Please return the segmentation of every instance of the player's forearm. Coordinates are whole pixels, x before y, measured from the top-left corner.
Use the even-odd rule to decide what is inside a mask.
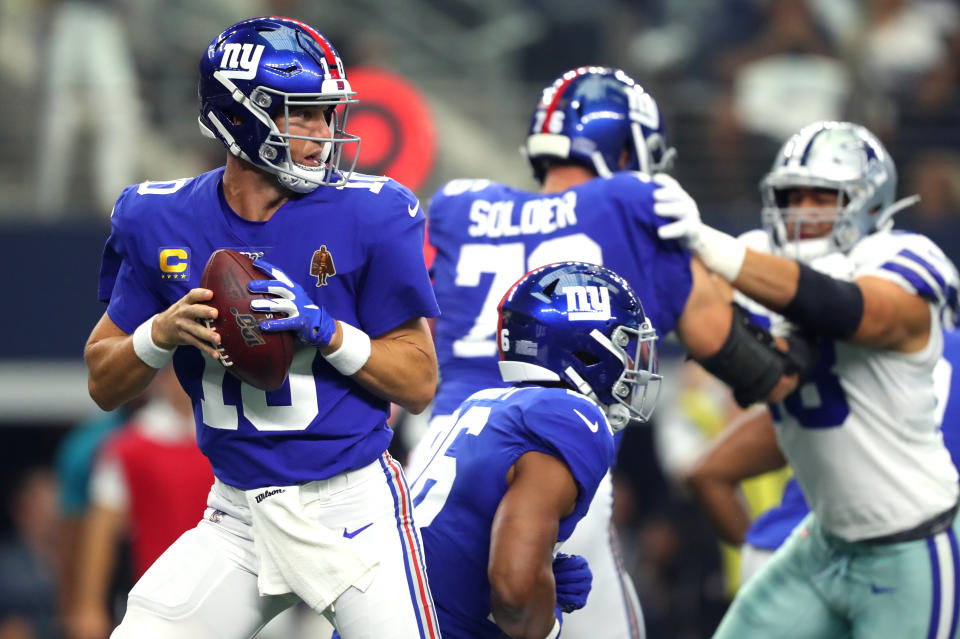
[[[115,564],[115,554],[120,528],[124,520],[124,513],[94,504],[84,522],[74,587],[76,595],[74,609],[106,607],[108,590]]]
[[[404,342],[400,340],[373,340],[371,344],[371,356],[367,363],[354,377],[357,382],[375,394],[399,405],[409,412],[418,414],[424,410],[432,400],[436,391],[437,375],[437,365],[435,355],[431,351],[427,352],[418,345]]]
[[[409,412],[417,414],[423,411],[433,399],[436,389],[438,370],[436,355],[426,319],[416,318],[383,335],[369,341],[369,357],[352,378],[372,393],[399,405]],[[331,344],[331,349],[341,348],[342,322]],[[322,353],[329,356],[326,348]]]
[[[89,342],[84,350],[84,356],[88,369],[88,388],[90,395],[102,410],[112,410],[139,395],[153,378],[157,371],[142,361],[135,353],[131,336],[115,336]]]
[[[692,475],[689,481],[702,507],[723,541],[733,545],[738,546],[742,544],[750,524],[750,517],[735,484],[718,480],[714,478]]]
[[[796,261],[756,251],[748,248],[739,273],[732,285],[747,296],[774,310],[784,309],[795,296],[799,277],[799,266]]]
[[[555,586],[552,571],[548,564],[546,568],[539,569],[535,580],[531,581],[527,573],[516,569],[491,567],[489,575],[491,586],[491,613],[498,626],[509,636],[518,639],[522,638],[541,639],[548,636],[555,622],[554,610],[555,606]]]

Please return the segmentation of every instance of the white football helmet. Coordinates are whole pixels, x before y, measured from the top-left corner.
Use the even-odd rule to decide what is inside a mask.
[[[822,121],[807,126],[788,140],[779,151],[769,172],[760,184],[763,206],[762,221],[776,253],[806,262],[835,251],[846,253],[863,237],[876,231],[892,228],[894,214],[920,200],[918,195],[895,201],[897,174],[895,165],[881,142],[863,126],[847,122]],[[839,196],[836,207],[828,208],[791,208],[788,204],[788,191],[800,187],[835,190]],[[832,222],[832,226],[825,236],[813,237],[803,231],[804,225]]]

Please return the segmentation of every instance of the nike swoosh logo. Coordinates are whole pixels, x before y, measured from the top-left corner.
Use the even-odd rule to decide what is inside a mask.
[[[351,532],[349,532],[345,527],[343,534],[344,538],[352,539],[367,528],[373,525],[373,522],[371,522]]]
[[[598,432],[598,428],[599,426],[597,422],[592,422],[586,417],[576,409],[572,410],[581,418],[591,431],[595,433]]]
[[[880,594],[893,592],[896,589],[892,587],[881,587],[871,584],[871,592],[874,594]]]
[[[408,206],[408,213],[411,217],[415,217],[419,208],[419,201],[418,199],[413,207]]]

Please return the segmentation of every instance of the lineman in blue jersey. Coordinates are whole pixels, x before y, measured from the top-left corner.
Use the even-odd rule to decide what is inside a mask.
[[[652,212],[657,185],[648,175],[668,168],[673,152],[666,146],[660,114],[653,98],[621,70],[598,67],[583,67],[566,72],[544,91],[532,117],[526,151],[542,189],[536,194],[485,180],[455,180],[437,191],[430,204],[428,236],[437,254],[430,270],[442,312],[434,327],[441,375],[431,426],[410,458],[416,465],[462,400],[477,390],[501,384],[496,365],[496,305],[509,285],[525,271],[557,260],[574,259],[606,265],[626,279],[646,303],[646,313],[661,335],[676,330],[690,352],[712,372],[735,388],[739,399],[746,403],[791,389],[797,367],[785,362],[781,353],[749,332],[699,262],[676,242],[659,240],[656,230],[663,222]],[[642,617],[632,583],[620,564],[611,527],[612,484],[607,476],[587,517],[568,546],[588,558],[597,578],[588,605],[569,619],[564,636],[591,639],[638,637],[643,633]]]
[[[131,591],[125,618],[112,637],[246,638],[253,636],[268,619],[300,599],[330,619],[343,637],[439,638],[407,486],[397,463],[385,452],[392,433],[385,422],[391,400],[413,412],[423,411],[435,392],[436,360],[426,319],[438,311],[422,256],[424,217],[413,194],[390,179],[351,174],[345,147],[359,141],[344,132],[347,107],[355,101],[338,54],[324,37],[307,25],[285,17],[248,19],[229,28],[214,40],[200,61],[200,122],[203,132],[220,140],[229,150],[225,167],[194,178],[128,187],[117,200],[101,269],[99,293],[109,306],[85,346],[91,397],[109,409],[140,393],[159,368],[172,357],[180,382],[193,400],[199,445],[210,460],[216,477],[203,520],[168,549]],[[260,330],[292,330],[300,339],[287,382],[278,391],[262,392],[227,374],[217,359],[218,335],[197,321],[214,317],[210,290],[197,288],[206,259],[220,247],[247,253],[271,279],[251,283],[251,290],[274,294],[253,309],[278,312],[281,318],[261,323]]]
[[[412,486],[442,633],[448,639],[475,639],[508,636],[538,639],[559,636],[563,614],[584,606],[590,589],[590,570],[581,556],[554,555],[556,545],[567,540],[584,514],[614,458],[613,432],[606,416],[612,413],[645,421],[653,410],[659,390],[654,330],[628,283],[607,268],[578,262],[562,262],[531,271],[509,289],[500,306],[499,340],[501,381],[515,385],[478,391],[460,405],[445,429],[436,432],[421,465],[411,468]]]
[[[765,253],[701,223],[695,202],[677,184],[660,191],[659,213],[676,221],[659,229],[665,237],[681,237],[718,273],[740,292],[776,312],[800,329],[818,337],[820,359],[807,384],[772,409],[777,440],[809,503],[811,512],[779,551],[739,593],[714,636],[718,639],[753,637],[954,637],[958,626],[960,562],[957,540],[958,476],[942,438],[935,371],[943,351],[943,329],[952,328],[957,310],[958,271],[933,242],[920,235],[892,231],[892,215],[917,199],[896,200],[896,168],[880,141],[862,126],[843,122],[817,122],[801,130],[783,145],[762,185],[765,221],[774,253]],[[833,256],[849,261],[849,272],[832,276],[815,268],[813,261]]]

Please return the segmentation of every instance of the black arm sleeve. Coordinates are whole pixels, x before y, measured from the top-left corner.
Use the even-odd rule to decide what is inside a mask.
[[[730,332],[720,350],[715,354],[699,362],[709,372],[731,387],[736,401],[742,407],[764,400],[783,375],[800,373],[802,377],[816,359],[816,350],[813,343],[798,336],[793,336],[788,340],[791,350],[788,355],[777,348],[772,337],[768,331],[750,322],[748,316],[738,305],[733,304],[734,316]]]
[[[863,316],[863,299],[862,292],[856,283],[832,278],[800,262],[800,273],[795,296],[781,312],[782,315],[796,324],[804,331],[812,334],[841,340],[848,339],[857,331]]]

